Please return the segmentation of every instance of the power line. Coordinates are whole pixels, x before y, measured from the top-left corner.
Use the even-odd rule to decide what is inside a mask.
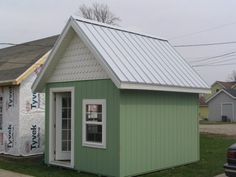
[[[231,22],[233,23],[224,24],[209,28],[207,28],[207,29],[194,32],[185,34],[179,36],[173,37],[168,40],[171,40],[181,38],[194,35],[197,34],[206,32],[214,30],[228,26],[236,24],[236,22]]]
[[[236,61],[236,60],[235,56],[236,56],[236,55],[230,55],[232,56],[224,56],[227,57],[234,57],[234,58],[218,58],[218,60],[213,61],[209,61],[209,59],[206,63],[202,62],[204,63],[193,64],[192,67],[198,67],[213,66],[217,66],[230,65],[235,63],[227,63],[230,61]],[[219,60],[220,59],[222,60]]]
[[[33,44],[29,44],[25,43],[21,44],[11,43],[1,42],[0,45],[4,45],[17,46],[21,45],[22,46],[32,46],[45,47],[53,47],[53,45],[47,45]]]
[[[210,66],[208,67],[221,66],[232,65],[236,65],[236,63],[225,63],[221,64],[208,64],[196,65],[192,65],[192,67],[207,67]]]
[[[194,60],[190,62],[197,63],[195,62],[200,62],[205,61],[203,62],[208,61],[214,59],[219,59],[223,57],[228,57],[235,56],[231,54],[235,54],[236,52],[236,51],[231,51],[233,52],[222,53],[224,54],[214,56],[201,59],[197,60]]]
[[[193,44],[189,44],[177,45],[173,45],[173,47],[198,47],[207,46],[222,45],[235,44],[236,42],[236,41],[230,41],[228,42],[223,42],[211,43],[207,43]]]
[[[8,43],[0,43],[0,45],[13,45],[11,46],[16,45],[18,44]]]
[[[227,59],[215,61],[210,62],[206,63],[201,63],[204,64],[217,64],[217,63],[221,64],[229,61],[236,60],[236,58],[230,58],[228,59]],[[235,57],[235,56],[234,55],[234,57]]]
[[[199,57],[195,57],[191,58],[187,57],[187,59],[192,59],[188,62],[198,62],[207,60],[212,58],[216,58],[220,57],[218,58],[225,57],[230,57],[227,55],[231,55],[229,56],[233,55],[231,53],[233,52],[228,52],[218,55],[208,56],[202,57],[204,56]],[[232,51],[235,52],[236,54],[236,51]]]

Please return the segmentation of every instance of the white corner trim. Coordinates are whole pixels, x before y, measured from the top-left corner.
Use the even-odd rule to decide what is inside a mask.
[[[236,99],[236,97],[233,96],[223,89],[221,89],[221,90],[217,92],[208,99],[206,100],[206,104],[207,103],[219,94],[223,92],[229,96],[233,99]]]
[[[210,89],[198,88],[192,88],[180,87],[168,86],[164,86],[148,84],[132,83],[121,83],[120,88],[121,89],[130,89],[141,90],[145,90],[162,91],[177,92],[194,93],[210,93]]]
[[[61,166],[66,166],[57,162],[54,157],[55,143],[55,132],[54,128],[55,114],[55,110],[54,93],[61,92],[71,92],[71,158],[70,165],[65,167],[74,168],[75,154],[75,148],[74,150],[75,142],[75,114],[74,116],[75,108],[75,91],[74,87],[59,87],[55,88],[50,88],[49,93],[49,155],[49,164]]]
[[[99,148],[106,149],[106,133],[107,135],[106,128],[106,99],[83,99],[82,106],[82,146],[88,147]],[[101,104],[102,106],[102,121],[101,123],[95,122],[90,122],[90,124],[93,124],[102,125],[102,143],[100,143],[90,142],[86,141],[86,107],[87,104]]]

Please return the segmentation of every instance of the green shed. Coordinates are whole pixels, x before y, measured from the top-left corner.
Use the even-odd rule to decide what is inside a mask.
[[[102,175],[120,177],[137,175],[195,162],[199,160],[198,104],[198,93],[208,93],[209,89],[207,85],[167,41],[156,37],[96,22],[75,17],[71,17],[55,45],[41,72],[32,87],[33,91],[46,92],[46,104],[45,163],[70,168],[81,171]]]

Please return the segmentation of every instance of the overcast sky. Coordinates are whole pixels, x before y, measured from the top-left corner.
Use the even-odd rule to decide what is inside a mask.
[[[102,2],[107,4],[115,15],[121,18],[120,26],[130,28],[142,32],[149,33],[158,37],[168,39],[172,45],[208,43],[212,43],[236,41],[236,13],[235,9],[236,5],[236,0],[100,0],[96,2]],[[6,42],[19,43],[54,35],[60,33],[65,25],[70,15],[74,15],[81,4],[86,3],[91,4],[94,0],[4,0],[0,0],[0,42]],[[193,65],[205,65],[205,67],[194,67],[210,86],[215,80],[227,80],[230,73],[236,68],[236,54],[228,55],[221,58],[216,58],[204,61],[194,63],[193,60],[201,60],[205,58],[212,57],[232,52],[236,52],[236,43],[228,45],[223,45],[199,47],[193,47],[177,48],[180,54],[189,62]],[[206,67],[206,63],[216,65],[216,64],[221,66],[210,66]],[[230,65],[221,65],[223,64],[232,64]]]

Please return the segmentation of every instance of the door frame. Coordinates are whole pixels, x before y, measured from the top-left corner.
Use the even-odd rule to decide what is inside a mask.
[[[74,148],[75,142],[74,133],[75,129],[74,116],[75,109],[74,108],[75,101],[74,100],[74,87],[59,87],[57,88],[50,88],[49,103],[49,155],[48,153],[49,159],[49,164],[66,167],[69,168],[74,168],[74,158],[75,160],[74,153]],[[55,127],[54,127],[56,115],[55,113],[55,109],[56,103],[54,97],[55,99],[55,93],[60,93],[62,92],[71,92],[71,156],[70,163],[63,163],[60,161],[55,160],[55,144],[56,138],[55,133]]]
[[[234,104],[233,102],[222,102],[221,105],[221,117],[223,114],[223,105],[225,105],[229,104],[227,105],[231,104],[232,106],[232,114],[233,118],[232,116],[233,121],[232,119],[231,122],[235,121],[234,120]]]

